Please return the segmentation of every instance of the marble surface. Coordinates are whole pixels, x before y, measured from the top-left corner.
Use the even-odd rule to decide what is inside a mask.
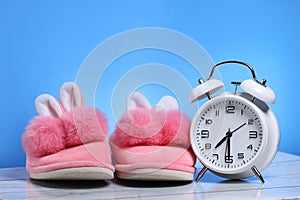
[[[199,182],[186,182],[182,183],[166,182],[157,182],[127,181],[118,179],[103,181],[38,181],[28,179],[28,174],[24,168],[16,168],[0,169],[0,200],[5,199],[44,199],[112,199],[165,199],[163,200],[173,199],[187,200],[194,199],[259,199],[300,199],[300,157],[278,151],[275,159],[267,169],[261,172],[266,182],[263,186],[258,179],[254,177],[242,180],[229,180],[218,177],[208,171]]]

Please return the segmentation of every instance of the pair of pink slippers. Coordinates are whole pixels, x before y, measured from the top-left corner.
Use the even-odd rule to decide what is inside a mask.
[[[108,123],[104,114],[98,109],[85,107],[80,87],[72,82],[68,82],[62,85],[60,92],[60,102],[50,95],[44,94],[37,97],[35,104],[38,115],[31,120],[23,135],[23,144],[26,154],[26,168],[31,178],[41,180],[101,180],[114,178],[115,170],[117,178],[136,180],[160,180],[189,181],[193,180],[195,170],[194,165],[196,160],[191,148],[189,139],[190,119],[184,114],[179,111],[177,102],[172,96],[163,96],[154,109],[142,94],[137,92],[130,94],[127,100],[127,107],[126,111],[118,122],[112,134],[108,137]]]

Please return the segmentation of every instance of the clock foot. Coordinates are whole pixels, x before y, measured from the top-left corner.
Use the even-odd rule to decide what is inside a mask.
[[[206,172],[208,168],[207,167],[203,167],[199,173],[196,178],[197,183],[198,182]]]
[[[261,174],[258,169],[254,166],[251,168],[256,177],[262,182],[263,185],[265,182]]]

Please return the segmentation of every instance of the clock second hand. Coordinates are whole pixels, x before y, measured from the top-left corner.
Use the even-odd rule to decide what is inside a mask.
[[[246,126],[246,122],[244,123],[231,132],[231,136],[230,137],[232,136],[232,132],[233,133],[244,126],[245,124]]]

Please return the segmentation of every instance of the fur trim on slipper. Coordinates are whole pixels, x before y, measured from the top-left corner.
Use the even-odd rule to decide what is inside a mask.
[[[81,107],[83,108],[75,108],[61,117],[64,125],[66,137],[66,148],[79,145],[90,142],[103,141],[105,140],[107,135],[108,129],[108,123],[106,118],[104,114],[97,109],[89,108]]]
[[[29,124],[26,128],[25,134],[23,134],[22,141],[26,154],[31,156],[38,157],[44,156],[55,153],[65,148],[65,144],[64,129],[62,121],[60,119],[47,116],[37,116],[32,120],[31,120]]]
[[[156,145],[163,146],[168,145],[188,147],[189,145],[189,135],[190,123],[190,119],[184,114],[179,111],[180,110],[157,111],[153,109],[145,108],[139,108],[134,110],[130,110],[124,113],[122,117],[117,124],[115,131],[111,134],[110,141],[119,147],[142,146],[147,146]]]
[[[165,123],[163,128],[163,132],[160,145],[169,145],[185,147],[189,147],[190,145],[190,136],[189,138],[190,126],[191,122],[188,116],[178,110],[170,110],[168,111],[167,112],[167,119]]]
[[[90,108],[74,108],[73,110],[62,115],[61,118],[56,118],[49,116],[37,116],[31,121],[27,127],[22,139],[23,140],[23,144],[26,154],[37,157],[39,157],[55,153],[66,148],[84,144],[85,143],[101,141],[105,141],[107,135],[108,129],[108,123],[106,118],[103,113],[96,109]]]
[[[115,130],[112,134],[110,138],[111,142],[120,147],[126,147],[142,145],[160,144],[162,128],[166,118],[163,112],[158,113],[151,109],[145,108],[139,108],[134,110],[130,110],[124,113],[122,117],[117,124]]]

